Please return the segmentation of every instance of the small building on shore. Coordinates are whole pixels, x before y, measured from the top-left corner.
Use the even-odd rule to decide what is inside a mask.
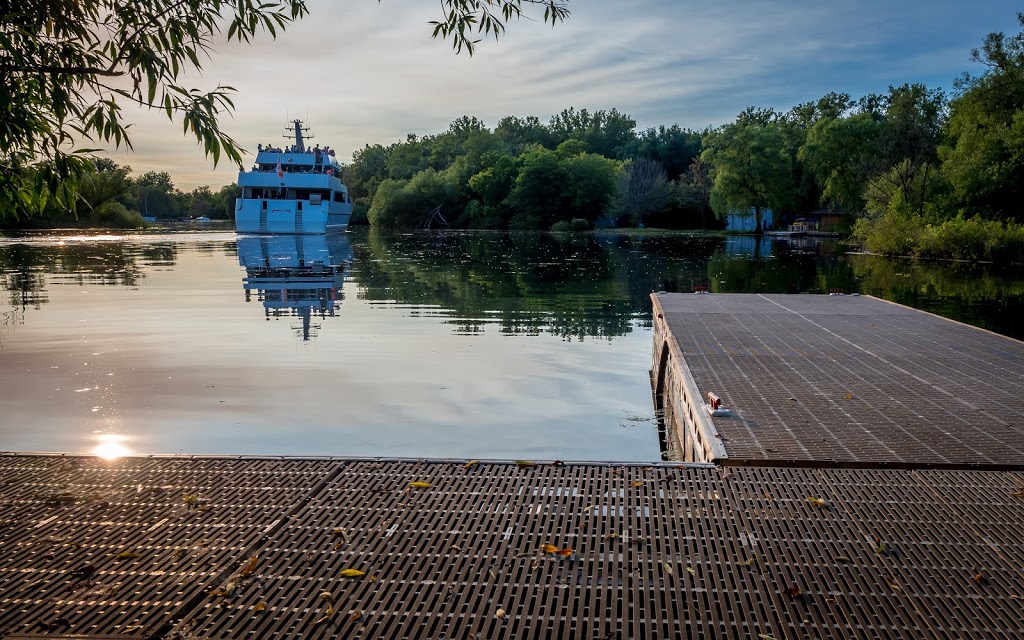
[[[725,230],[735,232],[757,232],[757,217],[755,208],[751,207],[749,210],[735,209],[730,209],[726,215],[726,225]],[[761,218],[762,230],[768,229],[774,227],[774,214],[771,208],[761,208]]]

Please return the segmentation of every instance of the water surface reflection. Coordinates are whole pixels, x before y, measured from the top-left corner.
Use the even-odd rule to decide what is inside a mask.
[[[983,267],[895,262],[870,256],[843,255],[833,243],[800,244],[683,234],[618,234],[382,233],[357,229],[345,235],[309,238],[249,238],[229,233],[143,235],[101,238],[48,236],[0,240],[1,284],[6,293],[0,312],[0,385],[4,390],[0,450],[94,451],[100,436],[140,453],[191,453],[657,460],[659,449],[647,375],[650,364],[650,291],[828,292],[833,289],[874,294],[1022,337],[1016,322],[1024,293],[1020,275]]]

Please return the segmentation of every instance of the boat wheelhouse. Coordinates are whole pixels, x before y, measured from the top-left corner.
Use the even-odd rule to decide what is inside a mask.
[[[300,120],[293,120],[286,138],[295,140],[293,144],[283,148],[260,145],[254,167],[249,171],[240,171],[238,181],[243,193],[236,200],[235,214],[236,230],[241,233],[316,234],[345,230],[351,218],[352,204],[347,188],[340,179],[341,168],[332,149],[308,146],[303,134],[308,131]]]

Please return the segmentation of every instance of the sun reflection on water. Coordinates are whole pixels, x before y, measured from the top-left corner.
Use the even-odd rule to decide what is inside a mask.
[[[125,436],[116,434],[97,434],[98,443],[91,450],[92,455],[108,460],[114,460],[132,454],[132,451],[126,446],[125,442],[127,438]]]

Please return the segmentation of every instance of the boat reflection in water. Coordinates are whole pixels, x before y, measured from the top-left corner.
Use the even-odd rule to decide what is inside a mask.
[[[237,242],[238,260],[247,272],[243,280],[246,302],[251,302],[254,296],[263,306],[266,319],[286,317],[301,318],[301,324],[297,322],[291,326],[296,335],[307,341],[320,329],[320,325],[313,322],[314,317],[323,318],[336,316],[343,297],[342,288],[345,275],[351,264],[352,252],[348,238],[343,234],[329,235],[295,235],[239,236]]]

